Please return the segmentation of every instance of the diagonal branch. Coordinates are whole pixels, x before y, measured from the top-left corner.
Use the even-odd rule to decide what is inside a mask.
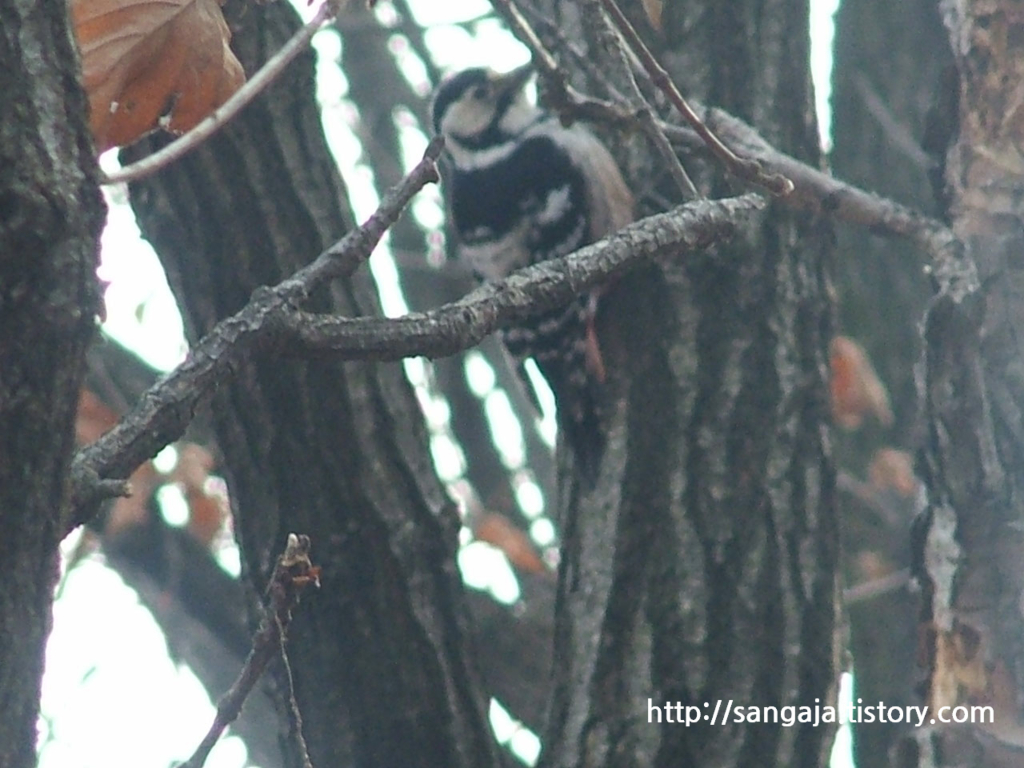
[[[504,281],[485,284],[459,300],[430,311],[390,319],[336,317],[293,311],[282,316],[276,331],[278,349],[305,352],[316,350],[342,354],[346,359],[395,360],[411,356],[443,357],[471,347],[496,330],[559,307],[587,289],[603,284],[640,262],[701,249],[730,236],[745,217],[766,205],[759,195],[748,194],[741,197],[714,201],[696,201],[662,214],[653,215],[623,229],[611,237],[560,259],[543,262],[518,271]]]
[[[722,110],[706,109],[705,120],[712,124],[717,135],[748,157],[756,160],[769,171],[779,173],[793,182],[795,191],[777,200],[783,204],[865,227],[881,235],[906,238],[929,256],[929,266],[939,280],[960,297],[978,286],[976,271],[965,250],[963,242],[943,223],[922,213],[833,177],[775,149],[750,125]],[[674,144],[695,151],[707,151],[702,139],[691,129],[665,125],[664,129]]]
[[[600,0],[601,4],[612,19],[631,49],[635,53],[656,86],[664,92],[673,106],[705,143],[711,153],[735,176],[768,189],[775,195],[784,196],[792,190],[792,183],[782,175],[765,173],[756,160],[739,156],[716,136],[700,118],[679,91],[670,77],[636,32],[614,0]]]
[[[754,171],[756,164],[773,186],[780,177],[795,184],[795,191],[776,198],[783,205],[825,215],[870,229],[882,236],[907,238],[930,257],[929,267],[944,288],[961,298],[979,285],[976,271],[960,239],[943,223],[918,211],[835,178],[774,148],[751,125],[720,109],[711,109],[684,101],[674,105],[684,114],[690,113],[692,127],[682,127],[659,120],[658,126],[676,146],[690,151],[716,155],[715,142]],[[604,123],[621,129],[646,131],[639,114],[618,103],[582,95],[568,84],[567,76],[512,0],[493,0],[493,4],[509,25],[514,35],[531,50],[533,61],[547,84],[550,103],[566,120],[583,119]],[[661,87],[675,90],[667,75],[648,50],[649,61],[638,48],[637,55],[645,62],[652,79],[661,81]],[[571,46],[553,23],[551,32],[560,46]],[[581,66],[586,66],[587,60],[569,47],[568,52],[581,59]],[[613,15],[617,9],[606,0],[600,0]],[[629,29],[620,24],[621,32],[630,39]],[[789,185],[778,181],[780,193]]]
[[[123,477],[183,433],[199,400],[229,374],[241,356],[263,349],[289,351],[301,347],[333,350],[349,358],[397,359],[406,356],[451,354],[470,347],[495,329],[568,302],[573,296],[647,259],[704,247],[731,234],[746,215],[765,206],[756,194],[723,201],[703,201],[635,223],[610,239],[560,259],[523,270],[502,283],[481,288],[460,301],[434,311],[395,319],[335,318],[300,313],[298,308],[315,286],[356,269],[415,192],[436,175],[434,160],[441,145],[433,141],[423,161],[387,198],[367,224],[349,234],[310,265],[277,286],[259,291],[242,311],[218,324],[197,346],[188,360],[152,387],[114,429],[77,454],[72,469],[75,505],[67,529],[86,521],[91,513],[89,502],[97,502],[110,478]]]
[[[131,411],[107,434],[79,451],[72,464],[71,477],[73,488],[69,517],[64,523],[66,532],[86,521],[104,496],[124,492],[124,483],[117,485],[109,480],[127,477],[134,469],[184,433],[200,400],[231,372],[239,360],[255,349],[268,327],[269,318],[303,302],[314,289],[330,280],[349,274],[368,258],[381,237],[422,187],[438,179],[436,163],[444,142],[436,138],[428,146],[423,159],[402,181],[386,195],[380,206],[364,225],[352,231],[317,257],[312,263],[274,287],[256,291],[249,303],[241,311],[219,323],[191,352],[188,359],[147,391]]]
[[[632,81],[632,100],[640,105],[637,109],[626,105],[630,103],[620,94],[618,100],[624,104],[620,107],[581,94],[570,85],[568,74],[558,63],[548,50],[516,4],[511,0],[491,0],[494,6],[506,21],[515,36],[530,49],[533,62],[550,91],[549,99],[563,108],[559,109],[564,118],[602,116],[606,118],[613,115],[620,120],[625,120],[645,134],[666,165],[676,184],[686,199],[694,199],[700,196],[660,127],[650,106],[645,102],[634,79]],[[571,109],[564,108],[571,105]]]

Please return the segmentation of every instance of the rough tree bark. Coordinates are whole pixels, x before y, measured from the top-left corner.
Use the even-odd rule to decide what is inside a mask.
[[[948,283],[933,302],[924,327],[926,358],[920,382],[928,419],[928,434],[922,462],[928,486],[928,505],[921,529],[921,576],[925,597],[922,632],[927,664],[925,694],[934,716],[942,706],[986,704],[994,707],[994,722],[941,726],[914,734],[916,748],[908,751],[906,766],[1003,766],[1020,764],[1024,751],[1024,720],[1021,703],[1024,686],[1024,569],[1021,501],[1024,495],[1024,384],[1021,336],[1024,281],[1020,255],[1024,250],[1024,178],[1019,161],[1022,111],[1024,104],[1024,14],[1013,0],[984,0],[975,3],[949,2],[941,4],[960,80],[948,119],[952,140],[945,172],[953,228],[964,241],[977,269],[977,279]]]
[[[555,633],[555,691],[541,764],[548,768],[588,765],[820,766],[827,762],[834,730],[828,727],[702,723],[689,727],[650,724],[649,703],[696,705],[709,716],[718,700],[761,705],[797,705],[833,701],[838,657],[836,571],[838,543],[833,470],[828,448],[824,351],[833,330],[824,261],[830,237],[828,224],[772,207],[756,227],[711,254],[628,277],[606,299],[599,329],[609,371],[608,447],[596,488],[575,487],[567,498]],[[776,146],[813,165],[820,162],[807,58],[809,39],[806,2],[750,0],[730,3],[665,3],[663,33],[653,31],[638,3],[622,3],[685,93],[750,121]],[[597,1],[566,2],[546,3],[543,11],[580,44],[606,77],[621,77],[621,65],[593,20],[601,18]],[[731,185],[716,167],[690,163],[703,191],[719,196]],[[647,187],[634,175],[634,189]]]
[[[563,500],[563,552],[556,622],[556,685],[544,765],[823,765],[832,741],[829,727],[649,725],[653,704],[804,704],[831,700],[837,671],[836,572],[838,541],[823,362],[832,324],[824,266],[830,230],[820,222],[774,208],[736,242],[690,261],[632,274],[613,287],[599,322],[608,367],[608,450],[597,488],[571,481]],[[289,649],[296,696],[314,763],[485,766],[499,761],[487,724],[483,693],[465,637],[464,607],[454,561],[458,520],[432,472],[417,405],[397,366],[266,359],[256,355],[214,396],[214,427],[226,461],[247,577],[258,592],[290,530],[311,534],[325,587],[307,598],[291,629]],[[980,265],[981,283],[945,280],[927,318],[923,392],[931,426],[923,463],[930,489],[920,576],[925,587],[929,704],[995,703],[996,725],[916,732],[916,765],[1009,765],[1020,756],[1020,545],[1021,379],[1016,336],[1020,219],[1016,153],[1021,14],[1009,0],[973,4],[945,3],[961,73],[961,133],[948,167],[958,229]],[[33,765],[35,719],[77,396],[97,305],[96,244],[102,210],[62,6],[30,7],[22,0],[0,0],[0,130],[0,709],[0,765]],[[261,101],[196,154],[131,191],[143,228],[160,251],[193,340],[246,301],[253,290],[293,272],[353,223],[319,128],[307,56]],[[662,31],[647,26],[638,4],[625,4],[685,91],[753,122],[775,145],[811,163],[819,161],[806,64],[807,8],[794,0],[744,0],[730,5],[666,3]],[[229,7],[237,48],[249,71],[295,28],[294,13],[279,5]],[[616,79],[623,63],[601,31],[597,0],[552,0],[547,10]],[[317,295],[314,308],[357,314],[377,311],[372,289],[362,274]],[[702,190],[719,195],[731,184],[712,165],[691,163]],[[634,145],[624,152],[636,172],[645,153]],[[284,670],[276,670],[279,697],[287,700]]]
[[[68,500],[66,480],[74,441],[74,420],[87,347],[94,334],[99,306],[98,239],[104,216],[92,147],[84,121],[86,106],[77,78],[77,61],[63,3],[40,4],[27,0],[0,1],[0,433],[0,767],[27,768],[35,764],[36,730],[45,644],[50,628],[53,591],[58,573],[57,547],[63,527],[61,517]]]
[[[223,453],[247,578],[258,589],[264,584],[289,530],[307,533],[313,540],[315,561],[324,566],[322,590],[306,597],[291,628],[288,649],[305,736],[314,764],[365,764],[483,766],[498,762],[482,692],[464,634],[464,607],[454,558],[459,519],[432,472],[419,410],[399,366],[272,360],[256,356],[216,395],[213,410],[217,443]],[[143,230],[160,255],[193,342],[222,317],[237,310],[258,286],[275,283],[308,261],[352,225],[343,186],[325,145],[313,94],[311,55],[302,57],[273,88],[212,142],[150,182],[133,186],[131,197]],[[264,7],[228,5],[236,52],[249,72],[296,28],[296,14],[284,3]],[[376,301],[365,272],[316,297],[314,309],[360,314],[377,312]]]

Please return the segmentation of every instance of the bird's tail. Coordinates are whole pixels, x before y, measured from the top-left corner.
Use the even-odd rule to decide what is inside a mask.
[[[604,368],[593,330],[593,311],[588,297],[583,297],[570,306],[542,316],[527,326],[511,328],[505,332],[505,342],[513,356],[520,358],[532,356],[555,396],[560,439],[572,451],[582,476],[591,483],[596,480],[605,445],[600,415],[600,391],[604,381]]]

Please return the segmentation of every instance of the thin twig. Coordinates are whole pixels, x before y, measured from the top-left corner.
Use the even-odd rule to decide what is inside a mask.
[[[498,12],[506,21],[513,35],[523,43],[531,51],[533,63],[550,89],[564,96],[569,87],[567,75],[544,45],[530,24],[511,0],[492,0],[492,4]]]
[[[712,153],[735,176],[761,186],[776,195],[783,196],[792,191],[793,183],[782,175],[766,173],[757,161],[740,157],[725,145],[718,138],[703,122],[678,90],[666,71],[652,54],[614,0],[599,0],[609,14],[630,47],[636,54],[657,87],[663,91],[676,109],[705,142]]]
[[[295,738],[304,768],[313,768],[306,741],[304,737],[301,713],[295,694],[294,679],[290,662],[286,647],[282,643],[280,648],[283,665],[288,687],[288,699],[289,709],[292,716]],[[282,627],[280,631],[281,637],[285,634]]]
[[[533,64],[546,86],[546,96],[551,105],[559,114],[565,125],[579,119],[595,121],[639,131],[640,127],[635,111],[623,108],[605,100],[597,99],[582,94],[569,84],[567,73],[560,66],[516,5],[510,0],[492,0],[492,4],[509,26],[514,35],[530,50]]]
[[[312,20],[295,33],[260,69],[255,75],[210,115],[186,133],[151,155],[106,176],[101,182],[105,185],[134,181],[150,176],[194,149],[225,125],[239,112],[270,85],[305,47],[323,24],[333,16],[334,3],[325,1]]]
[[[250,652],[236,681],[218,702],[216,714],[210,728],[190,759],[180,768],[200,768],[225,729],[238,717],[244,702],[274,656],[284,648],[286,631],[302,593],[307,586],[319,586],[320,569],[312,564],[309,557],[310,541],[308,536],[291,533],[284,552],[278,560],[267,591],[268,600],[260,626],[253,638]]]
[[[843,590],[844,603],[849,606],[867,601],[891,592],[906,588],[910,585],[910,568],[904,568],[882,577],[857,584]]]
[[[557,62],[513,0],[492,0],[492,3],[506,21],[514,35],[530,49],[534,63],[547,88],[547,98],[566,122],[581,117],[592,119],[599,117],[605,121],[612,120],[638,129],[648,137],[686,199],[697,199],[699,195],[668,140],[660,128],[650,108],[643,99],[638,87],[633,83],[636,98],[639,106],[617,107],[610,103],[582,95],[571,86],[566,72]],[[619,94],[619,100],[625,103],[626,99]]]
[[[556,43],[560,53],[571,58],[584,74],[588,80],[599,84],[602,91],[617,103],[626,103],[625,97],[612,81],[606,68],[602,67],[596,59],[585,52],[571,39],[559,25],[530,5],[525,5],[519,9],[524,16],[530,16],[530,22],[536,31],[537,38],[546,37]],[[547,48],[548,55],[554,57]]]
[[[629,90],[622,102],[636,113],[640,129],[645,134],[664,164],[685,199],[697,199],[701,196],[655,119],[654,109],[642,92],[627,48],[601,8],[599,0],[580,0],[586,4],[582,6],[583,22],[588,43],[596,59],[613,72],[618,72],[624,78]]]
[[[364,224],[321,253],[315,261],[274,287],[256,290],[250,302],[241,311],[217,324],[191,351],[188,359],[148,390],[114,428],[94,443],[79,450],[72,464],[73,502],[65,530],[69,531],[89,518],[112,478],[127,477],[134,469],[184,433],[199,401],[232,371],[243,356],[254,349],[270,324],[267,319],[303,303],[315,288],[330,280],[348,275],[367,259],[384,233],[395,221],[411,199],[423,186],[438,179],[436,161],[443,147],[443,140],[435,139],[429,144],[422,160],[399,184],[387,193],[377,210]],[[111,486],[110,492],[122,490]]]
[[[666,135],[661,129],[650,108],[645,106],[639,110],[637,117],[640,122],[641,128],[653,145],[668,169],[676,185],[687,199],[697,199],[703,197],[699,192],[679,159]]]
[[[673,148],[652,108],[640,89],[635,77],[630,73],[635,101],[643,105],[638,108],[627,107],[630,101],[611,81],[605,68],[601,67],[594,57],[585,55],[564,33],[560,28],[533,8],[525,6],[521,11],[530,15],[535,26],[543,29],[543,34],[556,42],[561,52],[572,58],[591,80],[598,83],[611,100],[601,100],[580,94],[570,87],[560,92],[548,94],[548,103],[562,116],[563,121],[580,118],[611,125],[620,129],[643,132],[661,157],[685,199],[698,199],[700,195]],[[540,54],[553,60],[552,54],[546,49]],[[666,203],[657,207],[665,209],[673,203]],[[558,76],[565,78],[564,73],[560,68]],[[529,46],[531,41],[523,41]]]
[[[851,77],[852,84],[860,97],[868,114],[875,118],[883,133],[899,151],[918,167],[925,171],[934,167],[934,161],[914,137],[910,128],[896,116],[890,107],[877,92],[863,73],[855,71]]]

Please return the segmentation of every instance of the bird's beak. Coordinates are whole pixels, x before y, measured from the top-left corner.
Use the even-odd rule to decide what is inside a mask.
[[[501,74],[495,78],[494,83],[497,91],[502,95],[516,92],[523,89],[534,73],[532,63],[528,63],[507,73]]]

